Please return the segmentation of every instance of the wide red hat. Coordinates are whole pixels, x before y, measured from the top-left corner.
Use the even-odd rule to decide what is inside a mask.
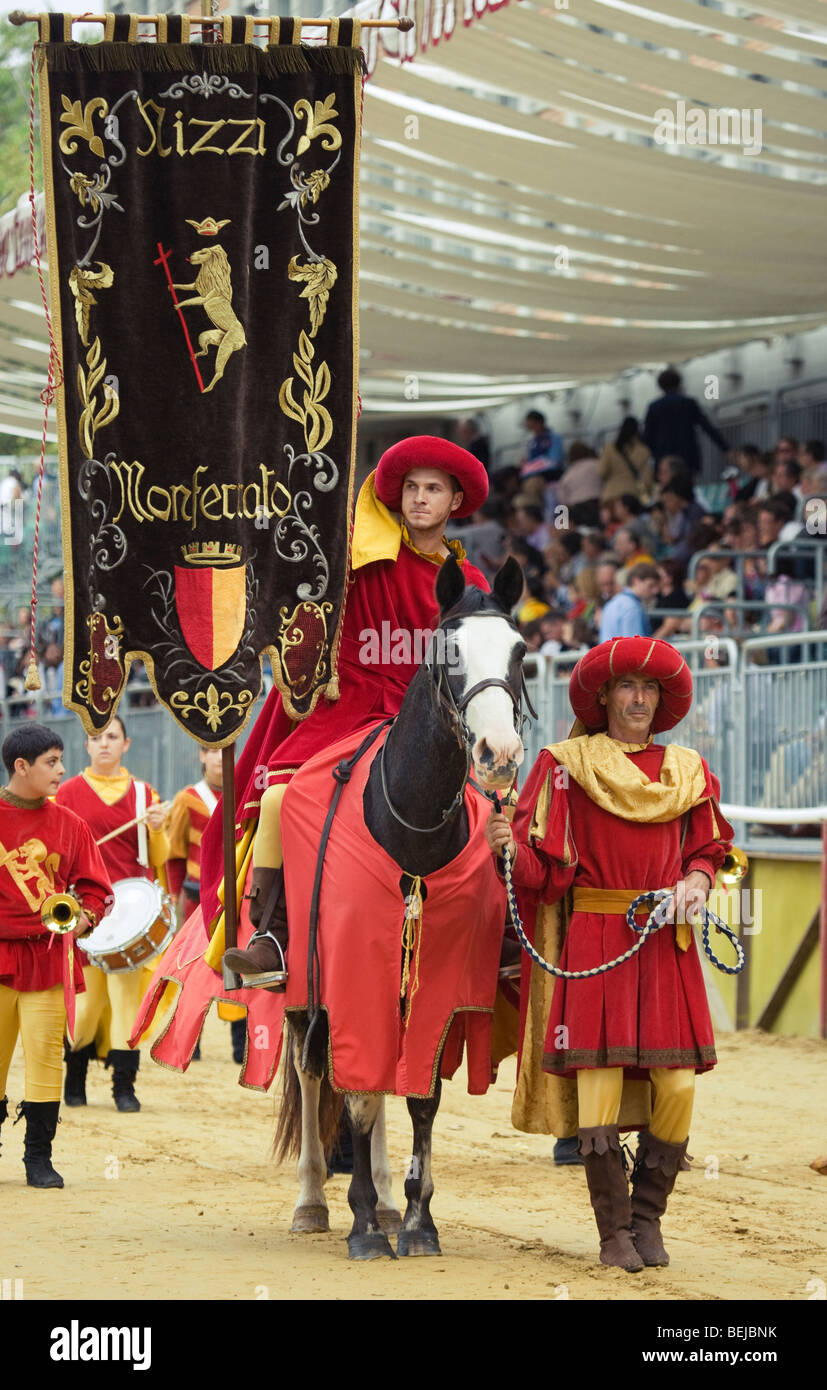
[[[488,476],[482,463],[466,449],[438,437],[424,435],[407,438],[389,448],[381,457],[376,471],[375,486],[377,496],[390,510],[398,512],[401,508],[402,487],[405,476],[414,468],[433,468],[455,476],[464,494],[462,502],[454,515],[462,518],[476,511],[487,498],[489,487]]]
[[[671,729],[685,717],[691,706],[693,694],[692,676],[687,663],[675,647],[665,641],[638,636],[613,638],[598,645],[581,658],[574,667],[570,680],[569,695],[573,711],[591,733],[607,728],[607,709],[598,701],[598,692],[611,678],[630,674],[651,676],[659,681],[661,693],[651,728],[654,733]]]

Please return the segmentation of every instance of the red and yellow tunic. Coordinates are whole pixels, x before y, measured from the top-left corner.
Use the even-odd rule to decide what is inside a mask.
[[[56,798],[58,804],[71,808],[92,830],[96,841],[136,818],[136,782],[124,768],[116,777],[106,777],[93,774],[90,769],[60,785]],[[148,832],[148,866],[139,863],[139,837],[137,825],[108,841],[99,848],[112,883],[131,877],[155,878],[155,868],[164,863],[168,853],[168,843],[164,831]],[[158,793],[148,785],[147,806],[160,800]]]
[[[103,915],[112,889],[101,855],[87,826],[75,813],[50,801],[28,803],[4,790],[0,798],[0,984],[20,992],[47,990],[60,983],[63,977],[63,951],[60,940],[42,926],[40,913],[43,902],[54,893],[67,892],[71,887],[84,908],[97,920]],[[74,952],[74,985],[77,990],[84,989],[81,963]]]
[[[195,785],[187,787],[178,792],[173,801],[168,832],[170,856],[166,866],[170,892],[177,902],[182,886],[191,885],[196,891],[200,882],[201,866],[201,844],[203,835],[211,815],[217,803],[217,796],[204,780]],[[198,904],[197,891],[187,897],[183,920],[187,919]]]
[[[631,803],[618,815],[599,805],[547,749],[542,751],[521,793],[513,824],[518,849],[513,876],[524,926],[532,939],[539,904],[559,901],[570,889],[617,889],[637,892],[674,886],[694,869],[704,871],[712,883],[731,842],[732,831],[718,808],[719,784],[702,758],[696,758],[695,803],[674,819],[635,820]],[[545,1070],[559,1076],[573,1076],[579,1068],[623,1067],[628,1079],[643,1079],[651,1067],[710,1069],[715,1063],[714,1040],[696,943],[690,938],[687,950],[680,949],[673,925],[652,934],[633,958],[609,972],[587,979],[555,981],[542,1064]],[[559,963],[566,970],[586,970],[626,952],[635,939],[623,912],[578,911],[576,899]],[[668,749],[655,743],[631,752],[628,745],[617,745],[647,782],[658,784]],[[524,1027],[530,960],[525,955],[521,1031]]]

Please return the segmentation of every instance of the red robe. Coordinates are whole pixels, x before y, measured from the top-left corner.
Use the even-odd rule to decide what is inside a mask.
[[[512,827],[519,847],[513,874],[521,916],[531,939],[538,903],[559,901],[571,886],[643,890],[672,887],[694,869],[703,870],[713,882],[734,833],[718,808],[719,783],[703,762],[710,797],[675,821],[660,824],[632,822],[608,813],[591,800],[570,775],[567,786],[553,755],[542,750],[520,796]],[[585,980],[556,980],[543,1060],[544,1070],[570,1077],[580,1068],[623,1067],[629,1079],[644,1079],[651,1067],[710,1069],[715,1063],[714,1039],[695,937],[685,953],[677,947],[674,926],[668,925],[649,937],[635,957],[608,973]],[[621,955],[636,940],[623,915],[574,911],[559,963],[566,970],[588,969]],[[535,806],[549,771],[553,789],[545,835],[536,843],[528,838]],[[665,747],[651,743],[644,751],[625,754],[653,781],[658,780]],[[524,954],[522,999],[525,1012],[531,960]],[[713,814],[720,838],[715,839]]]
[[[63,965],[68,956],[69,936],[59,937],[43,927],[40,914],[43,902],[53,893],[68,892],[70,885],[83,906],[100,918],[112,891],[106,870],[88,827],[72,811],[48,801],[41,807],[21,809],[0,798],[0,984],[19,992],[41,991],[67,980]],[[73,950],[75,990],[84,990],[80,953]]]
[[[56,796],[58,804],[71,808],[90,827],[96,841],[136,817],[136,801],[135,780],[131,779],[127,790],[119,800],[108,806],[81,773],[61,785]],[[145,877],[153,881],[155,874],[151,866],[144,867],[138,861],[138,828],[133,826],[100,847],[100,853],[112,882],[131,877]],[[148,783],[147,807],[158,797]]]
[[[320,903],[318,942],[322,1001],[330,1022],[329,1064],[333,1083],[340,1090],[431,1096],[441,1055],[440,1076],[452,1077],[466,1051],[469,1094],[484,1094],[491,1081],[491,1034],[505,902],[482,831],[491,804],[470,786],[465,790],[470,842],[454,861],[428,878],[421,929],[414,940],[405,1013],[400,1008],[403,902],[399,886],[400,869],[371,837],[364,824],[361,800],[371,763],[384,736],[362,757],[342,794],[327,847]],[[290,934],[288,992],[278,995],[259,989],[224,992],[221,977],[203,962],[203,929],[198,912],[176,939],[149,986],[130,1039],[133,1046],[151,1022],[166,980],[184,983],[172,1016],[150,1051],[156,1062],[186,1070],[212,997],[247,1005],[250,1039],[241,1085],[264,1090],[274,1076],[281,1052],[283,1011],[306,1008],[309,906],[322,828],[334,789],[332,770],[341,758],[352,755],[364,736],[362,731],[328,749],[297,773],[286,793],[282,821]],[[245,900],[239,925],[239,941],[246,942],[251,931]]]
[[[243,820],[257,817],[262,791],[270,784],[287,781],[306,760],[353,732],[399,711],[406,691],[422,659],[411,643],[413,660],[399,661],[404,643],[394,641],[394,633],[413,633],[437,627],[438,607],[434,591],[439,566],[402,543],[397,560],[374,561],[357,570],[350,581],[338,655],[338,672],[341,695],[336,702],[321,697],[312,714],[298,724],[288,718],[276,688],[270,693],[237,761],[235,777],[237,829]],[[217,808],[203,837],[201,852],[201,904],[205,922],[210,922],[219,910],[217,891],[223,877],[221,815]],[[385,661],[364,661],[366,644],[361,634],[368,630],[381,634],[386,623]],[[491,589],[483,574],[465,559],[461,565],[466,581],[487,592]]]

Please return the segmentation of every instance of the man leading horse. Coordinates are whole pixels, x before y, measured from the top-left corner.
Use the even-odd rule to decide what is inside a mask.
[[[637,897],[649,890],[677,888],[675,921],[649,937],[637,954],[608,972],[553,982],[525,956],[522,983],[521,1056],[513,1119],[519,1129],[568,1136],[577,1132],[601,1243],[600,1262],[632,1272],[669,1263],[659,1226],[679,1170],[689,1166],[686,1156],[696,1074],[716,1065],[714,1040],[699,957],[689,922],[703,906],[731,844],[732,830],[718,807],[719,784],[700,754],[677,745],[653,743],[653,734],[673,728],[689,712],[693,678],[678,650],[663,641],[634,637],[606,641],[581,658],[570,677],[570,700],[577,719],[571,738],[543,749],[521,792],[512,827],[502,814],[491,813],[486,832],[491,851],[510,850],[520,915],[538,953],[569,971],[591,971],[628,951],[635,939],[625,916]],[[629,1195],[619,1132],[642,1129]]]

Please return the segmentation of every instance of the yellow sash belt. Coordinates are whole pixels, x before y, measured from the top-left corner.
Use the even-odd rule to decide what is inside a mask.
[[[574,911],[625,915],[634,900],[647,890],[639,889],[602,889],[591,887],[575,887],[572,891],[573,896],[572,907]],[[686,923],[680,923],[676,925],[676,942],[682,951],[687,951],[691,939],[691,927]],[[652,909],[645,903],[636,911],[647,913]]]

